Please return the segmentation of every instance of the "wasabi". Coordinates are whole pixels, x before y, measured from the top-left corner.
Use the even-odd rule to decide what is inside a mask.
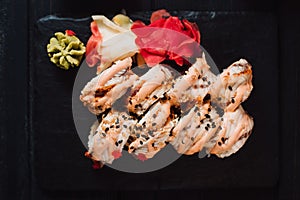
[[[51,62],[55,64],[56,66],[61,68],[67,70],[71,67],[78,67],[80,64],[86,49],[83,43],[76,37],[74,32],[70,30],[65,30],[65,34],[61,32],[55,32],[54,37],[50,38],[49,44],[47,46],[47,52]]]

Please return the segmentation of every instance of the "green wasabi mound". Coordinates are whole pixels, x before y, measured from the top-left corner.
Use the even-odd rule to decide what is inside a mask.
[[[83,43],[73,34],[71,36],[66,30],[66,33],[58,32],[54,34],[54,37],[50,38],[50,42],[47,46],[47,52],[51,62],[55,64],[56,66],[61,68],[67,70],[71,67],[78,67],[80,64],[84,54],[85,54],[86,49]]]

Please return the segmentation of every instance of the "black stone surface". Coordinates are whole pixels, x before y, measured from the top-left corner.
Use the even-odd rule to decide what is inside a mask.
[[[84,191],[88,190],[95,191],[113,190],[118,191],[135,190],[207,189],[218,188],[273,188],[278,182],[279,136],[279,81],[278,36],[276,18],[271,14],[267,14],[251,12],[189,12],[182,11],[172,13],[198,23],[201,33],[202,46],[208,51],[220,69],[224,68],[233,62],[241,58],[247,59],[253,66],[253,79],[254,89],[250,97],[243,105],[245,109],[254,118],[255,124],[253,132],[246,144],[239,152],[225,159],[214,157],[198,159],[197,155],[191,156],[184,156],[166,168],[154,172],[143,174],[130,174],[116,171],[107,167],[97,171],[92,169],[90,160],[84,157],[85,148],[78,137],[73,123],[71,105],[72,87],[78,69],[66,71],[60,69],[51,64],[46,53],[46,44],[55,31],[74,30],[79,38],[85,43],[90,35],[89,25],[91,18],[77,19],[78,20],[50,16],[44,17],[35,23],[32,38],[33,43],[32,54],[32,62],[30,66],[31,91],[30,95],[32,116],[31,121],[31,133],[33,144],[33,166],[34,180],[41,189],[49,191]],[[132,19],[147,19],[150,14],[146,12],[131,13]]]

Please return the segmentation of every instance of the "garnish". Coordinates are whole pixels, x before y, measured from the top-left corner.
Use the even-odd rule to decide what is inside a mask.
[[[122,155],[122,153],[118,150],[116,150],[112,152],[113,157],[116,159],[120,158]]]
[[[53,35],[55,36],[51,38],[49,43],[47,46],[47,52],[51,62],[55,64],[59,67],[63,69],[67,70],[71,67],[79,66],[80,63],[86,50],[84,44],[76,37],[74,32],[70,30],[66,30],[64,35],[62,32],[58,32]]]
[[[101,72],[112,65],[115,61],[123,59],[134,55],[139,51],[134,41],[136,36],[133,32],[129,29],[119,25],[118,23],[122,24],[124,20],[124,16],[117,15],[114,19],[115,23],[102,15],[91,16],[94,20],[91,24],[92,35],[89,40],[87,44],[87,51],[86,55],[87,59],[87,64],[91,67],[95,66],[98,63],[100,63],[97,69],[97,73]]]
[[[157,20],[163,18],[167,18],[171,16],[169,12],[168,13],[165,9],[161,9],[161,10],[154,11],[151,16],[150,21],[152,23]]]
[[[96,170],[101,169],[103,167],[103,163],[100,161],[93,161],[93,163],[92,168]]]
[[[199,46],[200,42],[200,33],[198,27],[196,23],[192,23],[185,19],[181,20],[175,16],[170,16],[165,10],[161,10],[153,13],[151,17],[152,24],[146,25],[141,21],[135,21],[131,28],[133,32],[137,35],[136,42],[140,49],[140,53],[143,57],[149,66],[153,66],[166,60],[174,60],[177,64],[181,66],[187,63],[187,60],[192,57],[200,57],[200,50]]]
[[[92,35],[87,44],[87,64],[91,67],[99,63],[97,69],[97,73],[99,73],[112,65],[115,61],[123,59],[127,57],[137,55],[137,60],[140,63],[145,63],[151,67],[166,60],[171,60],[175,61],[177,65],[182,66],[186,64],[190,64],[193,58],[201,57],[200,45],[200,33],[196,23],[192,23],[185,19],[181,20],[175,16],[171,16],[166,10],[162,9],[152,13],[150,20],[151,24],[147,25],[140,21],[133,22],[128,16],[121,14],[116,15],[110,20],[103,15],[93,16],[92,17],[94,21],[91,24]]]
[[[75,32],[74,32],[71,30],[66,30],[65,33],[66,35],[71,36],[75,36],[76,35]]]
[[[139,160],[144,161],[148,159],[144,154],[140,153],[139,153],[137,157]]]
[[[102,37],[98,29],[98,27],[96,21],[92,21],[94,22],[91,22],[90,26],[92,34],[87,43],[86,50],[86,61],[89,67],[96,65],[100,60],[100,56],[97,51],[97,48],[102,41]]]
[[[118,25],[124,28],[129,29],[130,29],[131,26],[133,22],[132,21],[128,16],[121,14],[117,14],[119,15],[114,16],[112,19],[113,22]]]

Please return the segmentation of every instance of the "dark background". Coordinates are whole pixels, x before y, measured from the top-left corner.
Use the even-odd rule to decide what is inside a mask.
[[[158,199],[164,198],[207,199],[227,198],[236,199],[300,199],[299,190],[300,186],[299,141],[299,122],[299,63],[297,57],[299,52],[299,6],[291,1],[234,1],[194,1],[190,0],[182,1],[178,0],[174,1],[107,1],[109,2],[87,0],[83,3],[69,0],[61,1],[31,1],[21,0],[15,1],[1,0],[0,18],[0,28],[0,129],[0,199],[127,199],[131,198]],[[170,10],[230,11],[268,13],[274,15],[278,25],[278,32],[279,38],[278,42],[279,56],[274,58],[280,63],[279,83],[280,99],[280,134],[279,179],[275,186],[265,188],[255,187],[240,189],[231,188],[194,190],[134,191],[120,191],[116,192],[108,191],[95,192],[69,191],[49,191],[41,189],[36,182],[32,152],[33,143],[27,122],[31,115],[28,103],[29,85],[29,68],[31,52],[28,51],[30,46],[29,39],[32,33],[32,29],[36,20],[49,14],[67,17],[79,12],[78,17],[84,17],[99,13],[110,14],[122,9],[126,8],[128,12],[166,8]]]

